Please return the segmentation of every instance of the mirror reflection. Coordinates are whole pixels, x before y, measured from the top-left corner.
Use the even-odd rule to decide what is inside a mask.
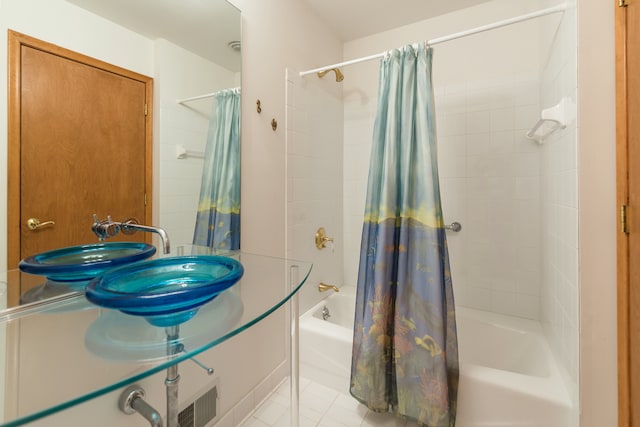
[[[122,222],[134,216],[140,223],[164,228],[175,246],[193,243],[229,249],[239,249],[240,150],[239,105],[241,59],[240,50],[240,12],[224,0],[191,3],[166,0],[28,0],[7,0],[0,3],[5,35],[8,30],[96,60],[133,75],[150,78],[142,90],[135,84],[122,92],[140,91],[146,103],[145,120],[132,125],[147,143],[129,151],[102,143],[91,147],[102,133],[121,142],[121,135],[132,135],[132,131],[107,124],[99,104],[116,104],[113,114],[117,117],[126,108],[109,101],[110,88],[104,98],[95,87],[89,86],[82,108],[87,111],[78,127],[67,133],[75,137],[81,133],[82,148],[60,147],[58,141],[71,139],[59,137],[49,144],[56,154],[31,156],[45,172],[29,187],[10,188],[26,175],[19,168],[25,164],[23,153],[29,141],[6,141],[9,164],[7,204],[8,234],[0,252],[5,269],[15,269],[19,260],[36,253],[66,246],[97,242],[91,230],[92,214]],[[11,106],[12,97],[18,98],[17,106],[37,105],[41,116],[18,117],[16,126],[9,111],[8,127],[21,130],[23,136],[34,123],[33,139],[41,144],[63,123],[66,111],[60,106],[83,85],[76,80],[68,86],[54,84],[59,92],[38,97],[37,86],[17,87],[19,80],[12,79],[7,97]],[[106,185],[91,185],[93,176],[115,170],[114,161],[124,158],[133,170],[129,176],[120,172],[106,178]],[[71,184],[71,190],[49,190],[44,185],[56,177]],[[142,205],[139,211],[118,206],[121,195]],[[9,305],[14,305],[28,289],[16,290],[9,284]],[[118,236],[117,240],[149,242],[148,232],[129,236]],[[27,191],[42,204],[30,207],[20,204]],[[0,54],[12,74],[15,70],[9,50]],[[52,210],[57,204],[72,208],[71,212],[57,214]],[[101,160],[110,154],[115,160],[98,161],[85,155],[96,152]],[[27,239],[43,239],[45,246],[28,246]],[[87,125],[86,117],[101,117],[103,123]],[[74,178],[72,172],[86,168],[86,178]],[[29,219],[38,220],[42,226],[31,229],[26,225]],[[64,231],[59,239],[54,235],[65,226],[81,231]],[[40,62],[34,62],[37,77],[43,74]],[[64,166],[51,167],[58,157]],[[90,194],[98,195],[98,201],[88,201]],[[33,151],[39,153],[40,146],[34,146]]]

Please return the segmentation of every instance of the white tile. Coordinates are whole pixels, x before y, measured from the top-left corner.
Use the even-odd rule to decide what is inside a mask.
[[[506,154],[499,153],[489,156],[487,164],[487,175],[497,177],[513,177],[517,170],[515,165],[512,161],[510,155]]]
[[[456,113],[454,114],[444,114],[438,125],[439,127],[439,133],[444,136],[457,135],[462,135],[466,134],[466,113]]]
[[[469,306],[482,310],[491,310],[492,306],[491,294],[491,290],[486,288],[474,287],[472,286],[467,289],[467,293],[469,300],[473,302],[473,304],[469,304]]]
[[[350,395],[340,393],[335,400],[331,406],[338,406],[345,409],[358,413],[362,413],[363,418],[368,410],[363,404]]]
[[[476,155],[472,156],[468,156],[466,159],[466,176],[472,178],[484,177],[489,176],[489,162],[490,158],[486,155]],[[454,176],[453,174],[448,176]]]
[[[523,270],[528,271],[535,271],[539,269],[541,264],[541,249],[538,247],[527,247],[523,246],[516,249],[517,257],[517,267]]]
[[[400,418],[388,413],[378,413],[371,411],[369,411],[366,416],[363,423],[362,422],[362,427],[403,427],[407,424],[406,420]]]
[[[288,389],[286,393],[273,392],[268,398],[268,401],[271,402],[278,404],[286,408],[290,403],[290,395]]]
[[[497,109],[501,109],[513,106],[515,101],[513,88],[509,85],[505,84],[501,84],[493,87],[491,93],[491,108]]]
[[[241,427],[271,427],[271,425],[260,420],[252,417],[247,420],[241,424]]]
[[[466,112],[466,96],[464,92],[460,92],[458,93],[450,93],[442,95],[436,100],[436,107],[438,111],[442,113],[440,116],[450,114],[457,114]]]
[[[519,315],[520,316],[528,319],[539,320],[540,304],[540,298],[535,296],[519,294],[516,297],[516,303],[514,308]]]
[[[491,130],[491,115],[490,111],[475,111],[467,114],[466,133],[468,134],[489,133]]]
[[[466,136],[466,147],[468,156],[480,155],[484,155],[488,154],[491,150],[491,136],[492,134],[488,132],[471,134]]]
[[[288,411],[288,407],[284,405],[273,400],[267,400],[257,409],[253,415],[253,417],[258,419],[264,422],[268,425],[275,425],[275,422],[282,417],[282,415]]]
[[[438,159],[453,156],[464,156],[467,151],[467,139],[465,135],[458,135],[442,136],[438,135],[437,145],[438,155]]]
[[[502,314],[511,315],[517,315],[516,306],[516,294],[512,292],[492,291],[492,302],[491,307],[494,312]]]
[[[540,174],[540,170],[539,153],[517,153],[513,155],[513,162],[517,176],[521,177],[532,176],[536,176]]]
[[[491,98],[492,100],[491,92],[492,92],[490,88],[484,88],[477,86],[469,89],[467,96],[466,102],[467,106],[467,111],[472,112],[478,111],[489,110],[491,106]]]
[[[331,405],[338,395],[338,393],[334,390],[316,383],[311,383],[300,395],[300,406],[307,408],[313,412],[325,413],[326,411]]]
[[[506,131],[492,132],[490,138],[491,136],[490,145],[490,151],[494,153],[504,153],[502,154],[510,153],[514,151],[514,132],[510,130]]]
[[[535,296],[539,296],[541,292],[541,288],[542,284],[540,270],[532,271],[518,269],[516,276],[516,288],[518,293],[528,295]]]
[[[491,111],[491,128],[492,132],[498,132],[503,131],[514,130],[515,120],[515,109],[511,107],[506,108],[502,108],[496,109]]]
[[[348,427],[355,426],[359,426],[362,422],[367,412],[366,407],[357,405],[349,407],[347,407],[343,404],[337,404],[334,402],[327,411],[323,417],[323,422],[330,426],[335,426],[344,425]]]
[[[273,424],[273,427],[289,427],[291,424],[291,414],[287,412],[286,414],[285,414]],[[304,416],[299,414],[299,427],[313,427],[317,426],[317,420],[313,420]]]
[[[438,164],[438,171],[440,177],[465,177],[467,173],[467,158],[464,156],[454,156],[454,157],[443,159]]]
[[[540,195],[540,177],[536,176],[529,177],[517,177],[515,181],[516,189],[516,199],[539,199]]]
[[[516,106],[529,105],[535,105],[539,104],[539,83],[536,78],[536,81],[524,81],[519,83],[514,89],[514,101]]]
[[[540,108],[536,105],[525,105],[523,106],[519,106],[515,108],[515,129],[530,129],[537,123],[540,118]]]
[[[321,420],[326,411],[326,409],[320,411],[301,402],[299,407],[299,411],[300,417],[311,421],[317,424]]]

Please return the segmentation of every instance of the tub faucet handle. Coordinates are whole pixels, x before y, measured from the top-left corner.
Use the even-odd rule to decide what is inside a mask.
[[[320,227],[317,231],[315,235],[315,243],[316,247],[320,250],[326,248],[326,243],[331,243],[332,245],[332,250],[333,248],[334,238],[330,237],[328,237],[324,228],[325,227]]]

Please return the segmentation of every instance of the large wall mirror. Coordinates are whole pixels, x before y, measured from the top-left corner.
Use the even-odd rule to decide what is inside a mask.
[[[143,195],[153,209],[141,220],[167,230],[173,247],[191,244],[198,230],[211,230],[210,226],[202,222],[211,217],[211,212],[203,213],[203,205],[212,205],[225,215],[224,222],[239,227],[239,113],[239,97],[241,78],[241,13],[225,0],[189,1],[155,0],[4,0],[0,4],[0,29],[6,39],[0,40],[0,79],[11,80],[11,67],[10,48],[6,48],[10,31],[60,47],[151,79],[151,120],[145,131],[151,137],[148,149],[139,155],[147,157],[150,172],[147,178],[152,194]],[[238,186],[215,191],[201,204],[201,183],[221,178],[215,176],[219,167],[208,170],[205,160],[215,151],[218,167],[222,157],[227,164],[225,180],[237,176]],[[16,269],[15,260],[25,256],[12,253],[12,231],[0,230],[0,271]],[[0,190],[9,229],[16,215],[10,189],[12,177],[10,172]],[[12,123],[5,113],[0,124],[0,150],[7,155],[9,169],[12,163],[11,140],[3,126],[11,130]],[[239,249],[239,229],[235,235],[227,230],[225,236],[234,235],[231,240],[209,242],[224,249]],[[71,221],[89,231],[93,218],[85,212],[78,212]],[[17,81],[10,81],[6,92],[0,88],[0,105],[5,106],[11,101]],[[237,155],[221,156],[221,150],[232,150],[227,142],[219,142],[222,137],[236,139]],[[107,188],[94,189],[103,193],[127,191],[127,183],[115,183]],[[113,215],[115,220],[124,220],[125,213],[103,210],[97,216]],[[36,197],[49,197],[64,204],[65,194],[44,194]],[[33,216],[43,221],[50,220],[45,212],[34,212]],[[68,166],[95,168],[80,161]],[[228,106],[227,98],[238,99],[234,105]],[[23,96],[21,102],[40,102]],[[95,108],[90,100],[86,106],[88,112]],[[233,116],[233,128],[224,122]],[[84,243],[98,241],[89,235]],[[51,111],[56,108],[55,102],[49,102]],[[206,244],[206,237],[201,237],[200,244]]]

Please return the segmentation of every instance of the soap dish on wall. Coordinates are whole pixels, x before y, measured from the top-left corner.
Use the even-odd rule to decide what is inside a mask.
[[[542,110],[540,118],[530,131],[526,133],[527,138],[534,140],[539,144],[542,144],[546,138],[559,129],[564,129],[572,114],[572,105],[571,100],[567,97],[563,97],[559,103],[552,107]]]

